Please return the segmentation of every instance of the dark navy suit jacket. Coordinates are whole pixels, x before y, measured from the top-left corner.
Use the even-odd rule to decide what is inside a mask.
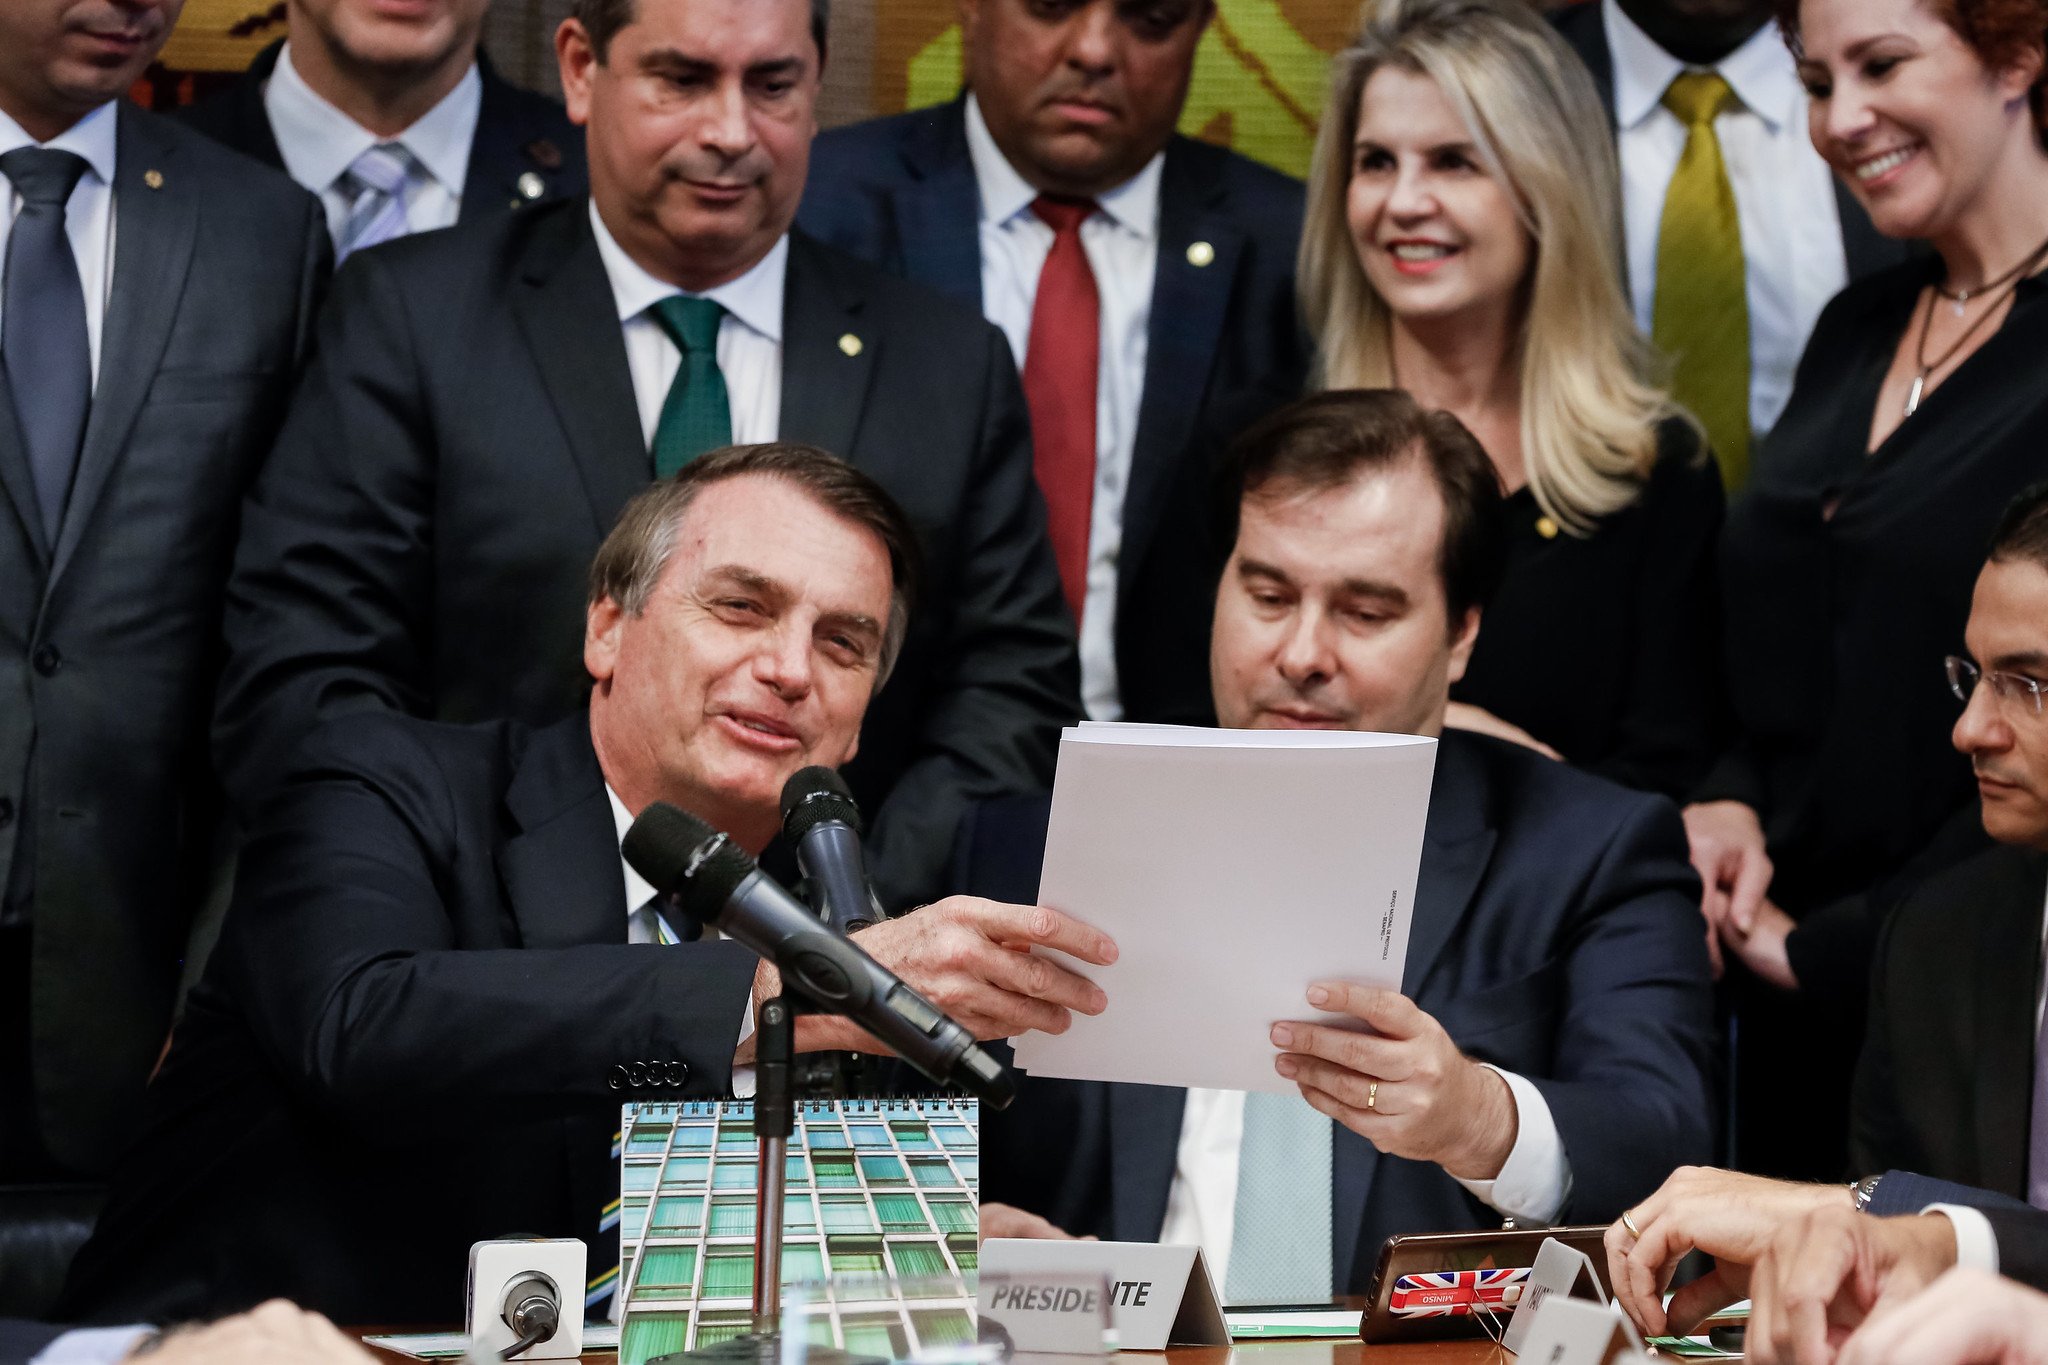
[[[457,222],[471,223],[524,204],[580,195],[588,190],[583,130],[570,122],[560,103],[505,81],[480,52],[481,100]],[[242,76],[219,94],[173,116],[242,154],[281,170],[284,161],[265,107],[263,92],[283,46],[282,39],[259,53]]]
[[[1229,151],[1177,135],[1166,149],[1160,185],[1159,247],[1148,328],[1147,364],[1126,496],[1119,570],[1116,653],[1120,694],[1127,718],[1202,722],[1209,717],[1207,638],[1216,575],[1227,550],[1217,534],[1214,469],[1229,438],[1265,412],[1299,395],[1305,383],[1311,350],[1294,301],[1294,262],[1303,218],[1300,183]],[[818,238],[981,309],[978,190],[966,136],[964,100],[825,132],[815,144],[798,224]]]
[[[1570,1161],[1574,1183],[1560,1222],[1605,1222],[1652,1192],[1676,1166],[1713,1158],[1715,1045],[1708,966],[1698,924],[1698,892],[1676,808],[1663,798],[1633,792],[1504,742],[1452,731],[1441,740],[1403,987],[1470,1056],[1525,1076],[1544,1094]],[[1036,1211],[1071,1232],[1142,1241],[1159,1236],[1172,1179],[1185,1095],[1175,1088],[1025,1078],[1013,1107],[983,1119],[984,1197]],[[1357,1135],[1339,1127],[1333,1155],[1333,1267],[1337,1292],[1363,1292],[1387,1235],[1495,1226],[1501,1218],[1433,1164],[1383,1156]],[[964,890],[1010,901],[1035,901],[1049,802],[1039,798],[984,805],[963,826],[960,854]]]
[[[66,1329],[12,1320],[0,1320],[0,1365],[24,1365]]]

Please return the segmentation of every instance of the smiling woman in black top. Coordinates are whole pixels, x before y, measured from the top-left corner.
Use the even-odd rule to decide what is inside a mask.
[[[1908,883],[1977,846],[1978,833],[1971,768],[1947,742],[1958,711],[1942,676],[1943,655],[1961,652],[1971,588],[2004,503],[2048,468],[2048,190],[2041,110],[2045,0],[1806,0],[1785,15],[1812,100],[1812,138],[1888,236],[1926,239],[1934,253],[1847,288],[1824,312],[1809,343],[1788,408],[1755,461],[1751,487],[1730,512],[1721,563],[1733,711],[1740,731],[1686,816],[1710,922],[1760,977],[1802,997],[1798,1012],[1749,1038],[1804,1076],[1767,1089],[1777,1130],[1797,1125],[1777,1104],[1794,1095],[1817,1097],[1840,1060],[1825,1057],[1828,1027],[1853,1035],[1878,917]],[[1773,1068],[1768,1057],[1744,1055],[1739,1064],[1754,1077]],[[1792,1040],[1782,1030],[1807,1023],[1820,1030]]]
[[[1713,759],[1718,675],[1712,554],[1723,510],[1721,482],[1696,427],[1652,381],[1656,364],[1634,324],[1618,279],[1618,167],[1592,78],[1554,30],[1522,0],[1376,0],[1356,41],[1337,57],[1311,181],[1300,273],[1302,304],[1318,342],[1319,381],[1326,388],[1399,387],[1460,419],[1485,448],[1508,493],[1513,535],[1505,583],[1491,604],[1445,723],[1513,739],[1638,787],[1684,796]]]

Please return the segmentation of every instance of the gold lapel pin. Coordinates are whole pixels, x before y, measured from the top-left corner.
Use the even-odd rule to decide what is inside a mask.
[[[1538,518],[1535,524],[1538,535],[1547,540],[1555,538],[1559,532],[1559,526],[1549,515],[1543,515]]]
[[[1198,268],[1208,267],[1214,261],[1216,252],[1212,244],[1206,241],[1196,241],[1187,248],[1186,259],[1192,265]]]
[[[838,346],[844,355],[850,358],[859,356],[863,349],[863,342],[859,337],[851,333],[841,335],[838,341]]]
[[[147,169],[143,175],[143,181],[147,187],[153,190],[161,189],[165,183],[162,173],[155,169]]]

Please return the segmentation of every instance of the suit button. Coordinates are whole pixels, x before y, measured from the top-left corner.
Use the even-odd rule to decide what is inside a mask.
[[[62,665],[62,655],[54,645],[46,643],[37,648],[32,657],[32,665],[38,673],[45,677],[53,676]]]
[[[607,1079],[608,1087],[616,1091],[624,1089],[628,1079],[626,1068],[622,1065],[615,1064],[611,1069]]]
[[[645,1062],[634,1062],[627,1067],[627,1081],[629,1086],[633,1088],[643,1088],[647,1083],[647,1074]]]
[[[12,822],[14,814],[14,807],[12,801],[7,798],[0,797],[0,828],[4,828]]]
[[[674,1061],[669,1064],[670,1075],[669,1080],[672,1087],[680,1089],[686,1086],[689,1074],[689,1066],[687,1062],[681,1061]]]

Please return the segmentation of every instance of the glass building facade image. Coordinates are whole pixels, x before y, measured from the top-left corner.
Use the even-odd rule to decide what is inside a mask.
[[[856,1353],[896,1358],[972,1341],[978,1222],[979,1116],[975,1100],[942,1098],[814,1102],[801,1106],[787,1158],[781,1283],[814,1286],[804,1329],[812,1338]],[[622,1118],[621,1207],[622,1365],[738,1336],[750,1327],[753,1288],[757,1153],[751,1101],[627,1106]]]

